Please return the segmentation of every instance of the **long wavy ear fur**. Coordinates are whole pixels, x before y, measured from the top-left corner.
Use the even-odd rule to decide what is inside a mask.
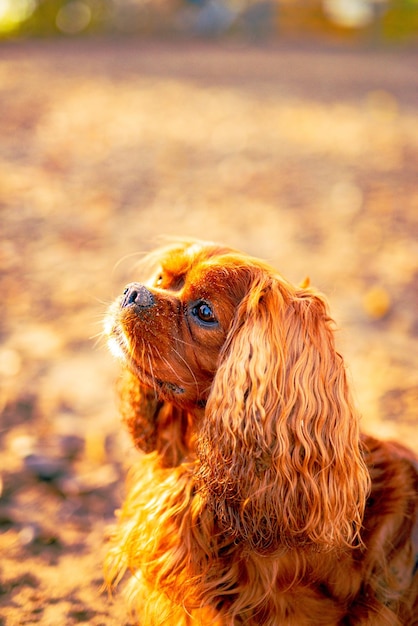
[[[343,359],[335,350],[333,332],[324,299],[310,289],[294,288],[278,278],[260,275],[246,298],[242,301],[220,358],[220,363],[207,405],[206,415],[198,441],[199,466],[196,477],[224,532],[248,541],[252,547],[261,551],[285,545],[321,549],[355,545],[358,541],[369,484],[369,475],[362,457],[359,440],[358,419],[349,396]]]
[[[186,439],[188,430],[189,416],[187,412],[167,402],[160,400],[156,395],[155,391],[140,384],[136,376],[127,369],[123,373],[119,384],[120,408],[122,418],[127,427],[135,446],[146,453],[158,451],[162,466],[174,466],[180,463],[187,453],[187,443]]]

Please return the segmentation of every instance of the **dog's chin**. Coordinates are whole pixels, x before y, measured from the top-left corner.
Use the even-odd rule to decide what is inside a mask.
[[[147,375],[137,363],[132,354],[128,338],[124,334],[123,332],[117,329],[113,329],[111,334],[108,337],[107,342],[110,353],[137,376],[138,380],[144,384],[152,388],[156,387],[154,378]]]
[[[127,354],[129,354],[129,344],[127,339],[124,335],[119,326],[114,315],[110,310],[104,320],[103,333],[107,340],[107,344],[110,352],[114,357],[120,360],[125,364],[127,359]],[[110,308],[114,309],[114,305]]]
[[[121,344],[121,340],[113,336],[110,336],[107,341],[109,350],[112,355],[119,360],[126,364],[128,359],[127,360],[127,355]]]
[[[128,364],[131,359],[131,353],[130,344],[128,339],[120,326],[117,324],[112,316],[110,316],[105,320],[104,329],[104,333],[107,338],[107,342],[110,353],[124,364]]]
[[[117,359],[121,361],[123,365],[127,365],[129,366],[132,359],[132,352],[129,339],[125,333],[122,325],[119,323],[117,317],[111,310],[104,320],[104,334],[107,339],[107,343],[110,353]]]

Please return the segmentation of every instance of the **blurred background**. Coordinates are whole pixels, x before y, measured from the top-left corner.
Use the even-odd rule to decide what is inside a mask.
[[[190,236],[222,242],[267,260],[295,284],[306,278],[327,295],[338,328],[337,343],[345,358],[365,430],[380,437],[400,439],[418,452],[416,409],[418,394],[418,47],[418,0],[280,0],[0,0],[0,599],[0,625],[41,624],[131,624],[123,600],[100,594],[105,538],[124,493],[123,480],[127,467],[136,457],[119,422],[114,386],[119,372],[100,334],[107,305],[136,277],[138,259],[168,236]]]
[[[281,35],[332,36],[342,38],[368,38],[389,41],[401,41],[416,39],[418,24],[418,0],[0,0],[0,31],[4,37],[17,34],[29,36],[96,34],[100,33],[125,35],[179,35],[216,36],[238,34],[263,38],[267,35]]]

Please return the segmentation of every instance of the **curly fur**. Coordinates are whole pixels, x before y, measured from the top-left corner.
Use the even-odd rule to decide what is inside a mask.
[[[415,456],[398,444],[381,442],[359,433],[359,419],[351,400],[342,357],[335,349],[332,323],[324,297],[309,287],[293,287],[265,263],[227,248],[198,242],[181,242],[152,255],[158,266],[147,284],[133,283],[111,308],[105,324],[112,351],[122,359],[125,371],[121,385],[122,413],[135,445],[144,452],[130,475],[128,497],[124,503],[106,565],[109,583],[119,582],[128,570],[132,575],[127,590],[142,625],[301,626],[411,626],[416,623],[418,579],[414,572],[413,536],[417,503],[417,472]],[[200,320],[199,305],[205,306]]]

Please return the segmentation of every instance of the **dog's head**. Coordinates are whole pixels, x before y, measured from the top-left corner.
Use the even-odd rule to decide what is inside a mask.
[[[157,265],[151,277],[143,283],[130,283],[112,307],[106,323],[111,351],[123,359],[142,384],[154,390],[160,399],[172,402],[181,407],[192,410],[205,405],[216,373],[220,353],[225,342],[238,305],[249,289],[255,268],[250,266],[244,268],[236,254],[220,246],[191,243],[161,249],[158,253]]]
[[[195,479],[222,527],[260,548],[278,540],[289,545],[313,543],[323,547],[352,544],[359,531],[369,481],[359,446],[358,420],[349,396],[343,360],[335,348],[332,325],[324,298],[311,288],[292,286],[266,264],[228,248],[197,242],[184,242],[154,253],[158,267],[146,283],[130,283],[109,311],[106,327],[112,352],[122,358],[129,372],[128,399],[125,415],[137,445],[148,451],[156,449],[163,456],[170,450],[170,463],[177,463],[186,457],[196,459]]]

